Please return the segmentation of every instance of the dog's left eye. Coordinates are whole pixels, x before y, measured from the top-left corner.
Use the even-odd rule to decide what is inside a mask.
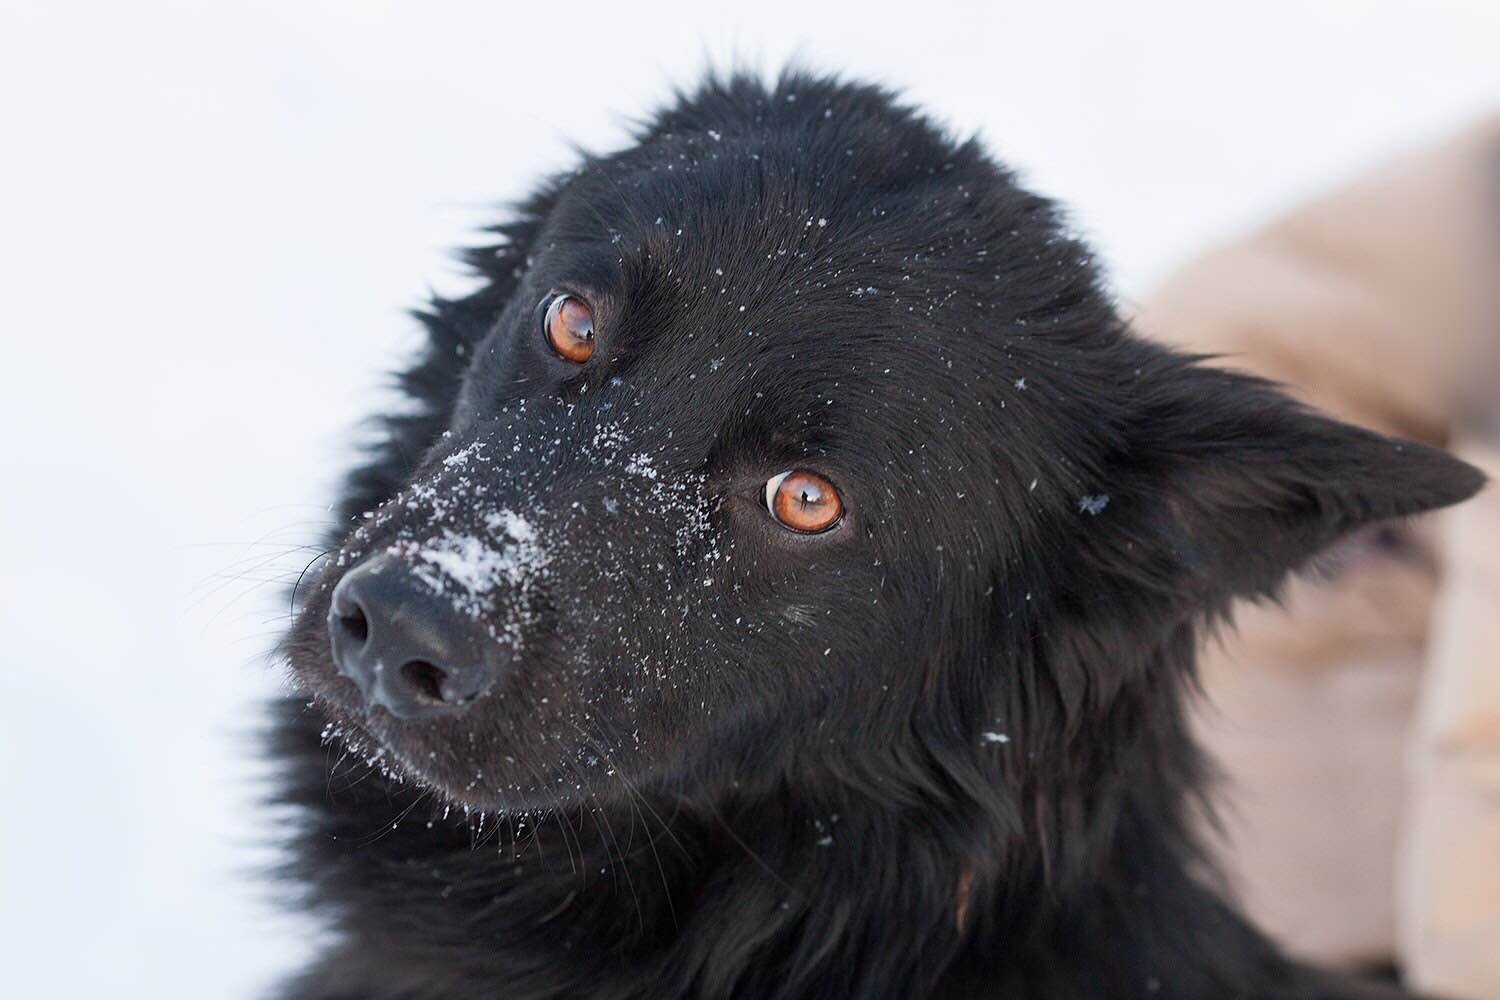
[[[765,504],[772,516],[785,527],[802,534],[816,534],[829,530],[837,524],[843,513],[843,506],[838,491],[827,478],[807,470],[790,470],[772,477],[765,483]]]
[[[592,310],[584,300],[574,295],[562,294],[554,297],[548,305],[543,322],[543,333],[552,350],[566,360],[580,365],[589,360],[594,350],[594,327]]]

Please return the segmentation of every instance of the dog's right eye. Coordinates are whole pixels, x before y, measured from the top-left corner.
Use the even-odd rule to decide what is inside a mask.
[[[589,360],[594,350],[594,327],[592,310],[580,297],[561,293],[553,298],[546,309],[543,321],[543,333],[551,349],[562,358],[576,364],[581,364]]]
[[[772,477],[765,483],[765,504],[772,516],[785,527],[802,534],[818,534],[833,528],[843,515],[842,501],[836,488],[827,478],[807,470],[790,470]]]

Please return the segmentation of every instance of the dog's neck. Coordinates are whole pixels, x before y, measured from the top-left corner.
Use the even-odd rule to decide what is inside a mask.
[[[337,923],[360,961],[329,960],[313,976],[363,969],[380,982],[423,982],[433,995],[573,996],[862,995],[916,996],[931,991],[964,943],[963,925],[977,918],[975,878],[966,861],[948,853],[930,817],[879,814],[854,807],[807,806],[793,799],[726,803],[708,813],[688,814],[681,805],[644,799],[615,808],[583,808],[556,813],[541,821],[490,817],[481,824],[435,819],[421,803],[397,820],[419,793],[381,786],[385,780],[373,774],[324,798],[311,877],[330,886],[325,898],[341,901]],[[305,995],[369,995],[372,983],[323,982]]]
[[[1046,656],[1010,655],[1015,703],[973,705],[961,698],[911,725],[910,744],[876,754],[857,746],[840,762],[823,743],[813,762],[758,789],[739,787],[719,796],[638,794],[609,805],[581,805],[536,822],[493,817],[478,826],[434,817],[421,791],[356,772],[330,784],[318,719],[302,705],[289,703],[280,734],[294,800],[308,818],[295,875],[332,909],[344,942],[293,994],[300,997],[389,996],[619,997],[953,997],[1040,998],[1370,997],[1368,992],[1336,986],[1287,961],[1201,880],[1206,866],[1196,847],[1193,808],[1207,776],[1186,724],[1182,690],[1192,674],[1196,630],[1184,623],[1151,648],[1058,629],[1049,635]],[[1102,650],[1114,650],[1109,687],[1071,705],[1026,680],[1046,677],[1058,693]],[[1012,720],[1005,742],[957,740],[945,721],[965,711]],[[890,768],[855,772],[888,756]]]
[[[1265,982],[1252,996],[1281,996],[1275,984],[1301,976],[1189,874],[1190,839],[1170,821],[1182,804],[1145,796],[1114,803],[1109,819],[1070,814],[1086,804],[1029,793],[1005,830],[976,805],[956,810],[953,799],[895,807],[871,801],[814,802],[793,792],[725,803],[706,813],[660,799],[556,813],[541,823],[494,817],[479,825],[430,817],[419,793],[370,774],[344,788],[313,780],[298,795],[320,824],[303,842],[301,879],[325,887],[345,943],[293,992],[308,997],[403,995],[395,985],[409,983],[417,995],[576,996],[1211,996]],[[1183,934],[1230,939],[1245,963],[1210,980],[1182,946]],[[298,744],[303,774],[315,777],[327,760],[312,718],[291,721],[286,738]],[[1109,839],[1111,850],[1070,838]],[[1081,868],[1083,858],[1103,859],[1095,868]]]

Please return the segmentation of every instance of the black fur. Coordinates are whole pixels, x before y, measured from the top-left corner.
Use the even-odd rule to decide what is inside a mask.
[[[1398,995],[1289,962],[1227,903],[1194,838],[1209,772],[1184,723],[1197,633],[1238,595],[1271,596],[1285,574],[1355,527],[1456,502],[1479,488],[1478,473],[1441,453],[1342,425],[1300,409],[1272,387],[1142,342],[1123,327],[1089,257],[1048,202],[1023,190],[972,141],[957,143],[879,89],[789,73],[771,87],[746,77],[710,81],[641,128],[636,145],[551,181],[469,258],[483,287],[421,313],[430,341],[401,381],[417,410],[385,421],[386,440],[352,480],[339,510],[351,529],[305,597],[284,649],[307,697],[286,704],[275,741],[300,818],[292,876],[335,927],[338,942],[285,992],[303,998],[640,997],[1354,998]],[[515,657],[496,690],[456,718],[407,723],[371,709],[332,667],[324,624],[332,585],[366,553],[460,540],[527,563],[515,586],[472,603]],[[766,477],[795,466],[817,470],[839,486],[848,514],[828,535],[796,536],[774,524],[759,500]],[[597,310],[598,350],[582,369],[551,355],[540,333],[537,304],[557,288],[586,296]],[[496,525],[515,515],[536,532],[532,550]]]

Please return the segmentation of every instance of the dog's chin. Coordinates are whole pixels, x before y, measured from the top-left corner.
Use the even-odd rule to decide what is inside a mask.
[[[495,815],[545,812],[577,804],[589,797],[587,787],[560,777],[548,784],[543,776],[566,771],[536,760],[519,746],[507,751],[490,743],[483,757],[469,760],[456,757],[453,748],[470,745],[473,723],[455,719],[402,720],[381,707],[367,705],[356,684],[337,673],[326,656],[290,651],[287,661],[295,688],[309,697],[309,709],[322,721],[322,741],[337,751],[328,761],[342,773],[352,761],[361,761],[388,780],[427,794],[440,807]]]
[[[454,762],[433,751],[434,739],[441,742],[442,736],[433,733],[430,722],[419,730],[378,708],[351,707],[316,695],[312,702],[325,723],[321,732],[325,743],[342,751],[329,762],[343,772],[344,767],[333,764],[333,760],[359,760],[388,780],[423,793],[445,812],[452,810],[493,815],[541,813],[567,807],[581,800],[572,788],[542,786],[535,774],[516,765],[486,766],[486,762]]]

